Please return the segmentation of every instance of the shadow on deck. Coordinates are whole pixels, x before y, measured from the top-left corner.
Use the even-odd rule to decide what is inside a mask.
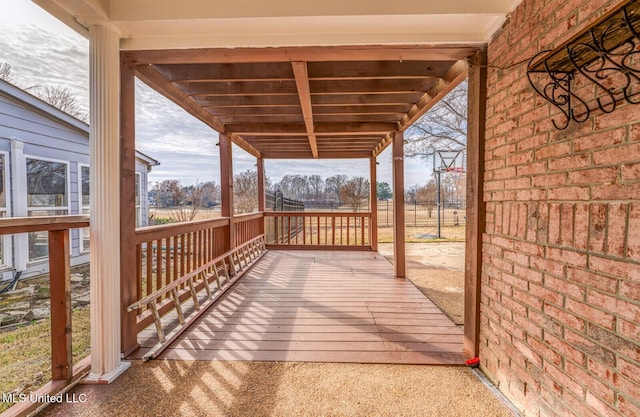
[[[464,365],[462,331],[408,280],[394,278],[392,267],[382,255],[373,252],[301,251],[283,251],[271,250],[239,282],[196,321],[171,345],[160,355],[159,359],[188,360],[231,360],[411,364]],[[158,340],[154,329],[150,327],[139,334],[141,347],[128,358],[139,360]]]

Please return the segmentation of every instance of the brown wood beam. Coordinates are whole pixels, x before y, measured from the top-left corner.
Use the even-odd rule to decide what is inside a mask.
[[[353,123],[388,122],[398,123],[405,114],[398,113],[399,114],[345,114],[341,115],[319,114],[314,117],[317,123],[338,123],[342,122]]]
[[[135,70],[126,61],[121,60],[120,71],[120,241],[120,281],[121,303],[120,313],[121,323],[121,352],[126,355],[134,351],[139,345],[137,341],[137,321],[136,312],[128,312],[127,307],[138,300],[138,292],[137,277],[133,269],[137,262],[135,237],[136,221],[135,191]]]
[[[246,96],[271,95],[284,95],[296,93],[296,83],[292,80],[286,81],[258,81],[212,82],[201,82],[197,83],[181,82],[174,84],[177,86],[189,96],[233,96],[237,95]]]
[[[301,123],[304,121],[302,115],[265,115],[258,114],[254,115],[233,115],[217,116],[218,120],[226,124],[258,123]]]
[[[327,105],[320,106],[314,105],[313,110],[315,115],[326,114],[333,114],[337,115],[350,114],[389,114],[406,113],[411,109],[412,105],[407,103],[407,104],[384,105],[386,104],[372,105],[363,104],[359,105],[339,105],[325,106]]]
[[[312,95],[312,103],[315,107],[322,106],[347,105],[364,105],[368,106],[375,105],[405,105],[417,102],[423,94],[422,92],[400,93],[389,93],[385,94],[355,94],[347,93],[331,95]]]
[[[264,158],[257,158],[257,172],[258,194],[258,212],[265,212],[265,181],[264,162]],[[262,229],[264,229],[264,221],[262,224]],[[264,230],[261,231],[264,233]]]
[[[392,141],[392,136],[393,135],[389,134],[382,139],[374,149],[372,153],[372,157],[377,157]]]
[[[257,148],[246,140],[241,136],[237,135],[232,135],[231,138],[232,142],[239,146],[243,150],[257,158],[261,158],[262,154]]]
[[[263,62],[267,63],[276,62],[305,61],[307,62],[330,61],[346,62],[351,61],[377,61],[381,60],[394,61],[455,61],[467,58],[476,52],[479,48],[461,44],[429,47],[422,45],[386,46],[320,46],[298,47],[268,48],[211,48],[160,50],[126,51],[122,53],[135,65],[152,64],[236,63]]]
[[[234,64],[227,63],[187,64],[154,65],[156,70],[172,81],[188,81],[192,82],[211,81],[260,81],[271,80],[276,81],[293,79],[293,74],[290,65],[286,62],[279,63],[275,62],[270,63]]]
[[[438,82],[430,88],[420,100],[407,114],[400,123],[402,131],[410,126],[437,103],[441,99],[456,86],[463,81],[467,76],[469,67],[466,60],[460,60],[454,64]]]
[[[469,357],[477,357],[479,353],[480,333],[480,313],[482,258],[482,241],[486,228],[486,208],[483,197],[485,141],[486,101],[487,86],[486,49],[476,53],[471,59],[471,64],[469,69],[468,90],[467,145],[467,190],[465,264],[465,300],[464,353]]]
[[[338,159],[369,158],[371,153],[370,151],[344,152],[319,151],[319,159]],[[312,159],[313,157],[310,151],[306,152],[297,152],[293,151],[289,152],[273,151],[267,152],[266,150],[263,154],[264,159]]]
[[[310,94],[310,88],[306,62],[292,62],[291,64],[295,78],[298,94],[304,119],[305,126],[307,131],[310,148],[314,158],[318,158],[318,152],[314,130],[313,110],[312,109]]]
[[[240,107],[252,107],[293,106],[299,106],[299,101],[297,93],[293,93],[295,94],[260,96],[221,96],[199,97],[194,97],[194,100],[199,104],[206,107],[213,106],[218,108],[227,107],[233,108]]]
[[[394,262],[395,273],[396,277],[403,278],[406,276],[405,228],[404,191],[404,152],[403,148],[404,142],[402,132],[394,132],[393,137],[393,207]]]
[[[329,81],[315,80],[310,80],[309,83],[312,91],[312,95],[321,95],[325,94],[329,95],[350,93],[348,94],[365,94],[369,93],[384,94],[411,93],[422,92],[432,88],[438,78],[430,77],[418,79],[404,79],[390,80],[386,79],[378,80],[333,80]]]
[[[70,267],[69,252],[69,229],[65,230],[54,230],[48,232],[50,278],[51,341],[51,362],[52,380],[67,380],[72,378],[72,332]]]
[[[448,61],[395,61],[380,60],[376,61],[346,62],[310,62],[308,65],[310,79],[334,80],[339,79],[400,79],[432,77],[441,77],[452,64],[454,62]]]
[[[299,105],[295,105],[277,106],[271,105],[269,106],[257,106],[233,107],[203,106],[206,110],[216,117],[229,115],[233,116],[244,115],[262,115],[267,116],[290,115],[303,115]]]
[[[369,158],[370,164],[370,209],[371,215],[369,227],[369,233],[370,245],[373,251],[378,251],[378,215],[377,192],[377,162],[375,157]]]
[[[316,135],[343,135],[346,133],[353,135],[385,134],[397,130],[398,123],[315,123],[314,131]],[[304,124],[273,123],[269,124],[263,123],[247,123],[245,124],[230,124],[226,126],[227,133],[231,133],[248,136],[271,136],[275,134],[285,136],[299,136],[307,133]]]

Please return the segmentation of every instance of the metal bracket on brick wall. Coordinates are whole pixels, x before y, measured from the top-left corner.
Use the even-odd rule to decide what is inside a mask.
[[[588,28],[556,49],[542,51],[532,58],[528,65],[527,74],[532,88],[544,99],[561,111],[563,118],[560,122],[552,121],[555,128],[561,130],[567,128],[571,120],[581,123],[589,119],[591,112],[597,109],[605,113],[612,113],[619,103],[625,101],[632,104],[640,104],[640,0],[630,0],[601,18]]]

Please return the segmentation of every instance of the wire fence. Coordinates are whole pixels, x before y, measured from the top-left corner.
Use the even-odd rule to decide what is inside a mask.
[[[441,203],[440,207],[435,203],[418,201],[411,203],[405,203],[405,226],[438,226],[438,224],[445,227],[452,226],[462,226],[466,224],[466,202],[458,200],[456,201],[448,201]],[[393,205],[391,200],[385,201],[378,201],[378,227],[389,227],[393,226]]]

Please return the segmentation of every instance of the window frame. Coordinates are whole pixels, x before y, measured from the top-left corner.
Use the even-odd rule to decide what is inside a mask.
[[[27,185],[27,189],[25,190],[26,208],[26,216],[31,217],[29,212],[36,211],[66,211],[66,215],[71,214],[71,165],[72,161],[68,160],[63,160],[24,153],[24,166],[22,167],[25,177],[25,182]],[[66,178],[65,191],[67,199],[67,203],[66,206],[51,206],[35,207],[29,206],[28,179],[27,164],[29,159],[64,164],[66,165]],[[27,265],[30,265],[46,261],[49,257],[48,248],[46,257],[31,258],[29,242],[27,238]],[[69,242],[70,246],[72,243],[71,238]],[[35,217],[43,217],[41,216],[32,216]],[[31,232],[30,234],[38,232]]]
[[[3,170],[3,183],[5,198],[5,205],[0,207],[0,218],[5,218],[12,217],[11,209],[12,205],[11,206],[10,171],[10,153],[6,151],[0,151],[0,156],[4,157]],[[13,264],[12,255],[12,244],[10,235],[4,235],[0,237],[2,241],[2,258],[0,261],[0,270],[12,268]]]
[[[83,203],[82,176],[82,168],[86,167],[89,171],[89,177],[91,172],[89,164],[83,163],[77,163],[78,168],[77,173],[78,171],[78,202],[79,202],[78,206],[79,214],[85,214],[83,210],[90,210],[90,204],[85,206]],[[84,254],[89,253],[90,249],[90,245],[86,247],[84,245],[84,231],[90,228],[83,228],[79,230],[79,253]],[[89,200],[90,198],[90,191],[89,193]]]

